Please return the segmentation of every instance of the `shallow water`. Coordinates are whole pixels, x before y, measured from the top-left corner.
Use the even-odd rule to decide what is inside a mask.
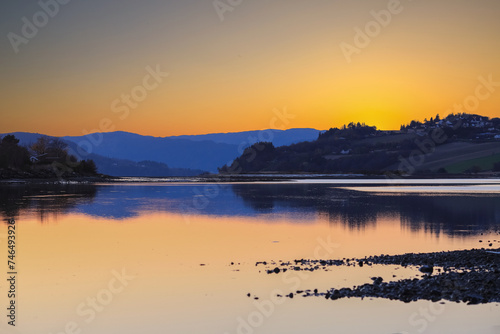
[[[294,333],[500,333],[500,305],[496,303],[472,306],[447,302],[443,304],[424,301],[408,304],[380,299],[347,299],[332,301],[317,297],[276,298],[277,294],[284,294],[298,290],[349,287],[370,282],[372,276],[382,276],[386,281],[420,275],[416,268],[400,268],[396,266],[332,267],[327,271],[295,272],[269,276],[257,261],[273,262],[325,258],[335,259],[410,252],[425,252],[486,247],[500,248],[500,194],[497,180],[401,182],[397,185],[365,180],[301,180],[288,182],[203,184],[158,182],[87,185],[13,185],[0,187],[0,213],[3,218],[16,218],[17,314],[16,327],[7,326],[7,320],[0,323],[1,333],[93,333]],[[7,259],[7,224],[3,225],[0,235]],[[9,303],[5,287],[0,285],[2,309]]]

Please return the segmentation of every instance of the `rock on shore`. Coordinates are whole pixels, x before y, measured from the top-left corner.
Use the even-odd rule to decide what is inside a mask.
[[[411,253],[400,255],[386,255],[372,256],[361,259],[323,260],[311,260],[303,259],[290,262],[280,262],[281,269],[268,270],[267,274],[278,274],[287,270],[305,270],[309,271],[326,270],[331,266],[361,266],[374,264],[408,266],[416,266],[425,274],[422,278],[404,279],[385,283],[381,277],[372,277],[373,283],[356,286],[352,288],[330,289],[325,292],[306,293],[302,296],[319,296],[333,300],[354,297],[372,297],[385,298],[407,302],[416,301],[422,299],[436,302],[442,300],[472,304],[495,302],[500,302],[500,249],[473,249],[469,250],[415,254]],[[276,265],[274,262],[268,265]],[[257,264],[265,264],[261,262]]]

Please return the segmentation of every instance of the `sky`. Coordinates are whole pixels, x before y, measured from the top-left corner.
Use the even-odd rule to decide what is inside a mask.
[[[22,1],[6,0],[0,7],[0,133],[19,131],[34,132],[57,136],[84,134],[90,132],[125,131],[161,137],[176,135],[247,131],[271,128],[306,128],[326,129],[352,122],[364,122],[382,129],[398,129],[401,124],[458,111],[471,112],[493,117],[500,115],[500,2],[496,0],[360,0],[356,1],[322,0],[162,0],[135,1],[131,0],[58,0]]]

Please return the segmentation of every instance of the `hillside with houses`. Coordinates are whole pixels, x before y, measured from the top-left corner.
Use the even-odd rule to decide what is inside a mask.
[[[245,150],[242,155],[229,164],[221,167],[219,172],[228,174],[241,173],[302,172],[309,173],[357,173],[378,175],[387,174],[403,175],[444,174],[473,174],[485,172],[492,173],[500,171],[500,118],[493,118],[472,114],[451,114],[443,118],[438,115],[422,121],[413,121],[406,125],[402,125],[398,131],[381,131],[372,126],[360,123],[351,123],[340,128],[332,128],[320,134],[315,141],[298,143],[293,145],[278,147],[266,142],[257,143]]]
[[[484,116],[472,114],[451,114],[442,120],[438,114],[435,118],[431,117],[428,121],[426,118],[423,122],[413,121],[410,124],[401,126],[401,131],[407,133],[413,133],[424,134],[430,130],[435,129],[453,129],[456,131],[455,135],[463,139],[500,139],[500,118],[495,118],[491,119]]]

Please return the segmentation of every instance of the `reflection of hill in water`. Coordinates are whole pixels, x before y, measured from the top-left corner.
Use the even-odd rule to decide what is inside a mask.
[[[500,224],[500,195],[444,195],[428,196],[412,194],[375,194],[339,189],[326,184],[233,184],[211,185],[198,184],[182,185],[141,184],[131,185],[116,184],[108,185],[79,185],[4,185],[0,187],[0,214],[5,218],[18,217],[20,213],[32,212],[38,215],[43,223],[46,216],[52,214],[80,213],[90,216],[116,220],[135,217],[145,213],[165,212],[223,216],[250,216],[267,215],[266,222],[271,222],[273,218],[272,214],[290,218],[291,224],[297,221],[294,217],[300,217],[301,223],[310,220],[317,214],[328,217],[332,224],[340,223],[351,229],[361,229],[367,226],[374,226],[379,219],[400,218],[402,226],[416,231],[423,229],[434,234],[446,233],[451,235],[483,232]]]
[[[39,216],[41,222],[45,221],[47,215],[54,215],[63,214],[70,211],[80,205],[87,203],[91,203],[97,192],[97,187],[94,185],[78,184],[10,184],[0,186],[0,214],[5,218],[16,218],[22,213],[26,213],[31,212]]]
[[[246,202],[248,206],[260,211],[272,211],[279,207],[295,209],[313,210],[321,214],[326,214],[332,222],[340,222],[351,228],[359,228],[375,224],[379,218],[400,217],[402,225],[414,230],[424,229],[435,234],[443,233],[452,234],[472,233],[495,228],[500,224],[500,196],[489,194],[464,195],[460,194],[439,194],[435,196],[408,194],[373,194],[334,188],[328,185],[284,185],[233,185],[233,191]]]
[[[288,211],[300,213],[306,212],[327,214],[331,221],[340,221],[352,228],[359,228],[371,224],[375,224],[377,219],[377,212],[376,208],[369,207],[372,203],[367,202],[359,203],[355,201],[357,194],[339,189],[334,189],[330,186],[310,184],[278,184],[244,185],[238,184],[233,186],[233,190],[238,197],[242,198],[247,205],[257,211],[270,213],[274,211]]]
[[[500,223],[500,196],[488,195],[468,196],[470,195],[444,195],[440,196],[408,196],[400,197],[400,211],[402,224],[414,230],[423,229],[435,233],[443,232],[449,234],[462,234],[461,230],[468,230],[479,231],[497,228]]]

